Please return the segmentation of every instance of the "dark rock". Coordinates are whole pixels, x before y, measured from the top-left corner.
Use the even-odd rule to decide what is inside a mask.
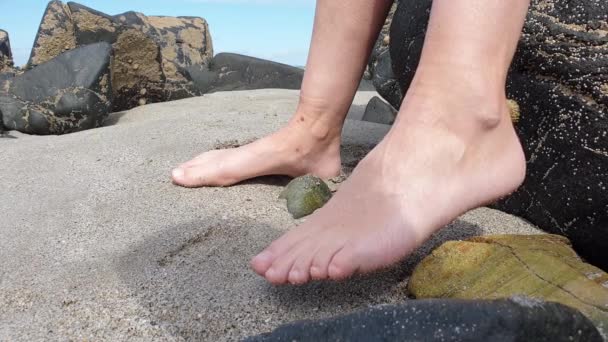
[[[15,74],[12,72],[0,72],[0,102],[2,102],[2,92],[8,90],[10,86],[10,81],[14,78]],[[0,131],[0,135],[3,134],[6,129],[4,126],[3,122],[3,118],[2,109],[0,105]]]
[[[303,69],[279,63],[247,56],[229,53],[220,53],[212,59],[207,69],[202,69],[199,67],[191,67],[187,69],[191,78],[201,92],[210,92],[236,90],[247,90],[269,88],[294,89],[300,89],[304,73]]]
[[[111,105],[110,69],[111,47],[108,43],[96,43],[64,53],[55,58],[7,81],[8,90],[0,91],[0,108],[3,123],[6,128],[32,134],[63,134],[93,128],[100,126],[110,111]]]
[[[520,116],[516,129],[523,144],[528,161],[526,181],[518,191],[497,204],[497,208],[527,219],[547,231],[567,236],[581,255],[604,269],[608,269],[608,197],[606,193],[608,174],[608,138],[606,134],[608,123],[608,27],[606,21],[608,2],[600,0],[572,1],[562,0],[534,0],[526,20],[521,40],[509,74],[507,89],[509,98],[516,100],[520,107]],[[416,69],[432,0],[402,1],[393,18],[390,48],[394,71],[403,91],[407,90]]]
[[[7,32],[3,30],[0,30],[0,72],[4,72],[12,70],[13,66],[12,52],[11,51],[9,36]]]
[[[546,303],[524,298],[517,297],[509,300],[481,301],[449,300],[425,300],[407,301],[401,305],[387,306],[368,309],[357,313],[323,320],[298,322],[285,325],[271,333],[245,339],[249,342],[264,341],[401,341],[563,341],[599,342],[603,340],[591,322],[574,309],[555,303]]]
[[[206,64],[213,55],[211,39],[208,26],[204,19],[195,17],[172,17],[146,16],[140,13],[132,12],[111,16],[73,2],[64,5],[59,1],[52,1],[47,8],[37,36],[29,63],[30,68],[50,59],[64,51],[98,42],[105,42],[112,44],[114,58],[111,75],[115,111],[125,110],[146,103],[160,102],[194,96],[201,94],[192,82],[184,68]]]
[[[423,47],[427,26],[430,15],[430,11],[432,0],[400,0],[399,5],[394,15],[390,31],[390,53],[393,72],[399,86],[378,92],[396,108],[399,108],[402,103],[392,100],[398,97],[394,92],[401,92],[400,96],[403,96],[409,87],[416,71]]]
[[[403,91],[393,72],[393,65],[389,48],[390,44],[390,30],[393,20],[395,12],[401,0],[396,0],[393,4],[390,10],[387,18],[379,36],[375,44],[371,54],[366,73],[366,77],[371,80],[376,90],[381,96],[395,107],[399,107],[403,98]]]
[[[214,86],[217,81],[218,77],[218,73],[209,69],[209,66],[205,65],[195,65],[185,68],[188,75],[189,79],[191,79],[198,91],[203,94],[213,92],[214,90]]]
[[[371,99],[366,107],[364,115],[362,119],[364,121],[372,122],[382,124],[392,125],[394,122],[398,113],[396,109],[389,104],[385,102],[381,99],[376,96]]]
[[[568,236],[581,255],[604,269],[608,269],[608,198],[606,189],[608,181],[608,67],[608,27],[598,30],[587,30],[585,24],[590,21],[601,20],[606,23],[608,8],[607,1],[563,1],[550,1],[554,6],[545,7],[536,2],[530,11],[513,65],[507,88],[509,95],[519,103],[521,110],[521,117],[516,127],[524,145],[528,159],[528,172],[526,181],[519,191],[498,204],[498,208],[526,218],[547,231]]]

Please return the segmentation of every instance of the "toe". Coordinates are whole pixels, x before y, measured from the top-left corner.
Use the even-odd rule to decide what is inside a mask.
[[[345,246],[345,247],[335,254],[329,263],[328,270],[328,275],[330,279],[337,280],[342,280],[350,277],[356,273],[359,268],[356,256],[353,249],[349,246]]]
[[[275,260],[271,266],[264,275],[267,280],[273,284],[277,285],[281,285],[287,283],[289,272],[298,256],[295,252],[291,252],[275,258]]]
[[[219,156],[221,156],[215,152],[218,152],[215,150],[211,150],[213,151],[208,151],[201,154],[195,157],[190,160],[179,165],[177,168],[182,168],[184,169],[193,167],[206,164],[211,164],[212,166],[213,158]]]
[[[276,260],[287,255],[292,248],[304,237],[302,233],[299,232],[303,231],[299,227],[294,230],[285,234],[274,242],[262,252],[256,256],[251,261],[251,265],[255,272],[262,276],[264,276]]]
[[[311,243],[308,243],[306,247],[304,247],[298,258],[297,258],[288,274],[288,280],[290,284],[297,285],[301,285],[306,283],[311,280],[310,270],[313,259],[319,248],[315,248]]]
[[[171,174],[173,182],[178,185],[183,185],[185,174],[185,169],[180,166],[172,170]]]
[[[274,260],[273,254],[269,251],[263,251],[252,259],[250,264],[253,270],[260,276],[264,276],[272,264]]]
[[[183,168],[181,169],[189,168],[195,166],[197,166],[201,164],[202,156],[198,156],[194,158],[193,159],[179,165],[178,168]]]
[[[327,243],[320,247],[317,252],[314,256],[311,263],[310,270],[310,274],[312,279],[319,280],[323,280],[328,279],[329,275],[328,269],[331,261],[334,256],[341,250],[344,245],[344,243],[340,241],[332,241],[329,243]]]
[[[179,167],[172,171],[172,178],[175,184],[180,185],[186,187],[199,187],[209,185],[205,173],[201,168],[191,167],[187,168]]]
[[[294,284],[303,284],[309,280],[309,275],[308,268],[300,265],[298,269],[294,269],[296,262],[301,259],[306,263],[305,258],[310,256],[312,252],[314,252],[312,240],[308,238],[300,240],[282,256],[277,256],[275,260],[264,276],[273,284],[284,284],[288,282],[293,270]]]
[[[288,275],[288,282],[293,285],[302,285],[310,281],[310,278],[309,271],[302,268],[293,268],[292,266],[292,268]]]

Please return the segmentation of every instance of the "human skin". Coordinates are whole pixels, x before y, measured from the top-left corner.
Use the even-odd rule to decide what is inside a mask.
[[[314,280],[330,279],[337,280],[387,267],[404,258],[436,231],[466,211],[491,202],[515,190],[525,178],[525,161],[523,152],[510,120],[505,93],[506,75],[513,56],[530,0],[434,0],[419,67],[402,104],[396,121],[387,135],[361,162],[333,198],[304,222],[274,242],[251,261],[252,269],[274,284],[301,284]],[[318,0],[312,42],[298,107],[290,122],[278,131],[251,144],[234,149],[206,152],[172,171],[175,184],[190,187],[231,185],[252,177],[273,174],[296,176],[311,173],[327,179],[340,173],[340,135],[345,118],[364,70],[367,59],[392,1],[344,0]]]

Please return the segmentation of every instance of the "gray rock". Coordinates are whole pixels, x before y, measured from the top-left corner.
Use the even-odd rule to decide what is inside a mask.
[[[357,90],[360,91],[376,91],[376,89],[372,81],[364,77],[360,82],[359,86]]]
[[[287,200],[287,207],[290,214],[297,219],[307,216],[323,206],[331,198],[332,194],[327,184],[319,178],[311,175],[308,175],[296,178],[290,182],[279,197]]]
[[[55,57],[64,51],[98,42],[106,42],[112,45],[114,59],[112,65],[113,110],[120,111],[146,103],[161,102],[200,95],[188,76],[184,69],[190,66],[206,64],[213,55],[212,43],[207,22],[203,18],[193,17],[172,17],[148,16],[135,12],[129,12],[112,16],[99,12],[85,6],[71,2],[65,5],[60,1],[50,1],[40,26],[34,45],[28,66],[32,68]]]
[[[366,107],[364,115],[362,119],[364,121],[372,122],[382,124],[392,125],[394,122],[398,113],[396,109],[389,104],[385,102],[381,99],[376,96],[371,99]]]
[[[247,56],[230,53],[220,53],[213,58],[207,68],[199,66],[195,66],[187,68],[189,74],[199,91],[207,93],[220,91],[241,90],[249,90],[269,88],[284,89],[300,89],[304,73],[303,69],[279,63]]]
[[[0,109],[4,126],[9,129],[31,134],[63,134],[92,128],[100,126],[110,111],[111,107],[110,67],[111,47],[108,43],[97,43],[69,51],[31,70],[7,80],[8,90],[0,91]]]
[[[560,0],[534,0],[525,23],[521,40],[509,74],[507,89],[509,98],[516,100],[520,107],[520,116],[516,129],[523,144],[528,162],[526,181],[518,191],[497,204],[498,208],[525,218],[547,231],[568,236],[578,253],[600,267],[608,268],[608,197],[606,193],[606,181],[608,173],[608,141],[606,134],[608,119],[608,28],[606,22],[608,3],[601,0],[572,1]],[[432,0],[402,0],[393,19],[390,50],[396,77],[403,91],[407,90],[417,67]],[[390,94],[382,93],[383,97],[390,98]]]
[[[13,66],[12,52],[11,51],[9,36],[7,32],[3,30],[0,30],[0,72],[3,72],[12,70]]]
[[[305,321],[287,324],[270,333],[244,340],[250,342],[291,341],[456,341],[568,341],[602,342],[602,338],[592,323],[576,310],[556,303],[547,303],[524,298],[515,298],[508,300],[482,301],[448,300],[425,300],[409,301],[400,305],[386,306],[368,309],[357,313],[316,321]]]

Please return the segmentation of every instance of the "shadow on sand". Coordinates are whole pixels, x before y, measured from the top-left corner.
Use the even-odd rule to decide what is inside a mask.
[[[242,217],[228,219],[213,217],[202,221],[168,227],[159,235],[150,237],[121,257],[115,266],[121,278],[144,308],[148,309],[156,324],[177,337],[188,339],[219,340],[233,340],[272,330],[281,324],[297,320],[322,318],[350,312],[373,305],[397,303],[407,299],[407,279],[415,265],[434,248],[445,241],[479,235],[481,231],[478,227],[458,220],[436,235],[404,262],[392,268],[374,274],[357,277],[345,282],[317,282],[298,287],[292,286],[275,287],[267,283],[248,268],[250,258],[282,234],[270,224]],[[257,181],[276,181],[273,177]]]

